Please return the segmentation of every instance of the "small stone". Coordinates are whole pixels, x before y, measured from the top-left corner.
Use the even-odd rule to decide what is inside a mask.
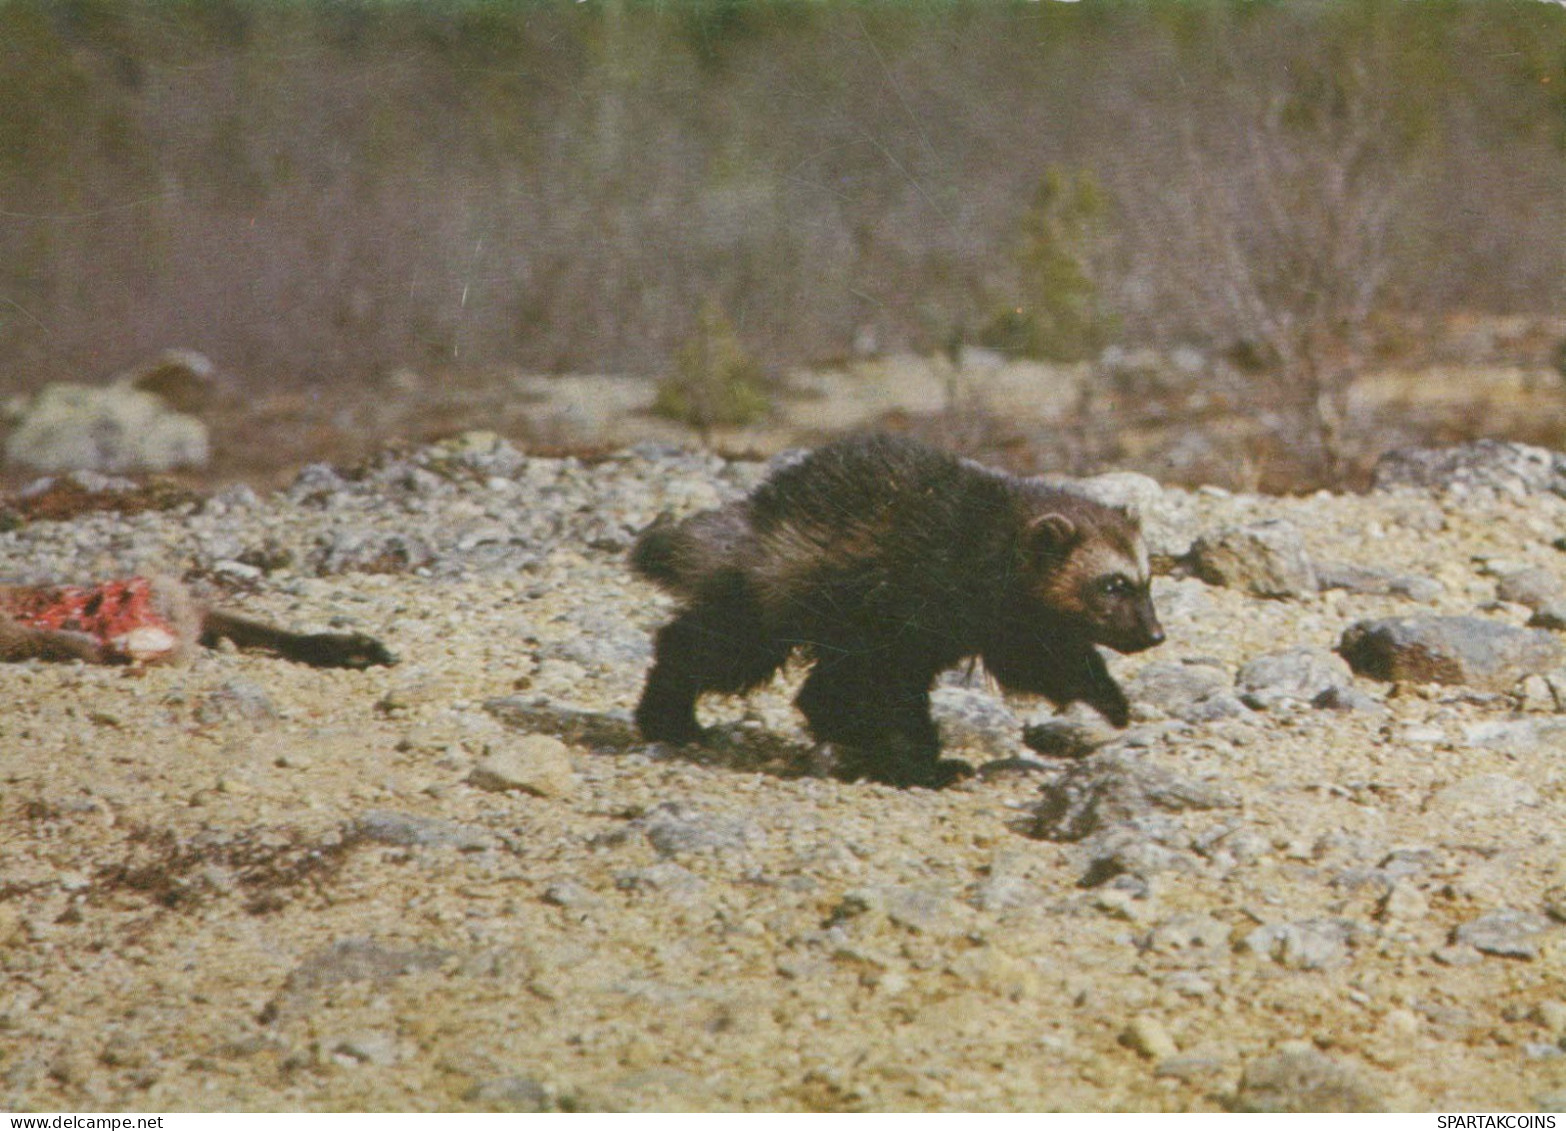
[[[576,777],[566,745],[558,739],[547,735],[526,735],[512,742],[489,748],[470,773],[468,781],[477,787],[494,792],[520,790],[540,797],[556,799],[570,795],[576,787]]]
[[[1271,598],[1292,598],[1314,593],[1318,590],[1318,580],[1297,528],[1286,520],[1270,520],[1250,525],[1226,528],[1198,539],[1191,550],[1197,575],[1209,584],[1244,590],[1255,596]]]
[[[1327,687],[1311,701],[1311,705],[1317,709],[1338,711],[1377,712],[1385,712],[1385,706],[1373,696],[1357,688],[1346,686]]]
[[[465,1100],[483,1111],[540,1113],[550,1111],[552,1107],[550,1090],[534,1078],[525,1076],[506,1076],[481,1081],[473,1085],[464,1096]]]
[[[1558,709],[1558,705],[1550,682],[1545,676],[1534,674],[1528,676],[1517,685],[1515,691],[1520,709],[1526,712],[1535,713],[1552,712]]]
[[[1566,923],[1566,885],[1555,885],[1546,890],[1543,894],[1542,904],[1544,912],[1552,919],[1558,922]]]
[[[362,1032],[340,1039],[331,1045],[332,1054],[359,1063],[382,1065],[392,1065],[399,1059],[396,1036],[392,1034],[383,1032]]]
[[[28,933],[26,919],[17,907],[9,903],[0,903],[0,950],[25,941]]]
[[[1038,995],[1043,980],[1038,970],[1032,963],[992,946],[986,946],[967,951],[951,963],[951,971],[965,982],[1013,1002]]]
[[[233,680],[211,691],[198,702],[194,713],[196,721],[204,725],[212,725],[231,720],[239,720],[256,723],[272,722],[279,718],[277,709],[263,688],[249,680]]]
[[[1175,1057],[1179,1051],[1178,1046],[1161,1021],[1149,1015],[1139,1015],[1131,1020],[1120,1036],[1119,1042],[1147,1059],[1161,1061]]]
[[[1537,566],[1509,573],[1499,579],[1497,586],[1497,597],[1500,601],[1523,605],[1536,612],[1566,599],[1566,590],[1561,581],[1552,571]]]
[[[690,853],[719,853],[744,851],[753,846],[763,846],[766,841],[765,833],[755,820],[711,814],[680,802],[664,802],[633,823],[633,829],[644,834],[654,849],[662,856],[675,856]]]
[[[1555,601],[1535,610],[1528,622],[1528,627],[1556,631],[1566,630],[1566,601]]]
[[[1450,818],[1479,818],[1506,815],[1520,808],[1536,807],[1540,800],[1537,790],[1526,782],[1499,774],[1481,774],[1465,778],[1436,792],[1426,807],[1427,812]]]
[[[1482,953],[1494,956],[1533,960],[1539,956],[1540,936],[1553,926],[1552,922],[1543,916],[1513,909],[1502,909],[1458,926],[1453,933],[1453,942],[1471,946]]]
[[[1230,931],[1224,923],[1205,914],[1192,913],[1174,917],[1154,928],[1147,940],[1149,949],[1161,953],[1204,953],[1216,957],[1227,949]]]
[[[600,905],[604,902],[595,892],[574,880],[562,879],[549,884],[542,895],[543,901],[552,905],[570,909],[589,908]]]
[[[1270,958],[1289,969],[1320,970],[1335,968],[1347,962],[1349,957],[1348,944],[1352,933],[1351,925],[1339,920],[1312,919],[1291,923],[1265,925],[1250,932],[1241,940],[1241,949]]]
[[[895,924],[918,933],[935,937],[950,937],[964,934],[972,923],[972,915],[968,908],[939,890],[901,885],[879,885],[852,890],[846,893],[833,918],[850,918],[868,911],[879,912]]]
[[[1566,1002],[1550,999],[1536,1003],[1532,1012],[1533,1018],[1547,1030],[1556,1039],[1566,1037]]]
[[[1451,967],[1462,967],[1475,965],[1483,961],[1482,956],[1470,946],[1447,945],[1436,949],[1430,956],[1441,965]]]
[[[1074,765],[1058,779],[1043,788],[1043,799],[1036,810],[1035,836],[1048,840],[1079,841],[1096,832],[1152,814],[1158,810],[1173,811],[1232,807],[1238,803],[1228,792],[1205,782],[1183,778],[1147,764],[1127,753],[1103,751]]]
[[[1156,661],[1145,666],[1127,683],[1126,692],[1131,701],[1139,707],[1148,707],[1189,722],[1207,722],[1247,714],[1245,707],[1232,692],[1232,678],[1221,666],[1205,660],[1189,660],[1177,662]]]
[[[1154,1069],[1155,1078],[1177,1079],[1186,1082],[1220,1073],[1225,1069],[1225,1062],[1219,1057],[1192,1054],[1171,1057],[1161,1060]]]
[[[1382,569],[1339,563],[1317,563],[1316,568],[1320,590],[1341,589],[1354,594],[1400,596],[1419,603],[1429,604],[1439,599],[1443,592],[1443,587],[1439,582],[1429,578],[1396,574]]]
[[[369,841],[407,847],[448,847],[463,851],[482,851],[498,844],[497,838],[486,830],[440,819],[386,810],[371,810],[359,817],[353,827],[355,834]]]
[[[1237,673],[1236,686],[1243,702],[1254,708],[1268,710],[1291,701],[1302,703],[1312,702],[1327,691],[1345,687],[1351,682],[1352,674],[1346,662],[1328,651],[1307,646],[1298,646],[1265,654],[1246,663]]]
[[[1428,914],[1428,901],[1419,889],[1406,881],[1394,881],[1379,903],[1378,914],[1383,921],[1394,922],[1410,922],[1422,919]]]
[[[1085,758],[1099,747],[1116,736],[1116,732],[1105,723],[1065,718],[1056,718],[1026,726],[1023,731],[1023,741],[1026,746],[1047,757],[1071,759]]]

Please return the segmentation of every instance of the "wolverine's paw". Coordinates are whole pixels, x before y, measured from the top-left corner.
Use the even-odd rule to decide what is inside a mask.
[[[974,770],[967,762],[953,759],[933,759],[926,756],[909,757],[906,750],[867,750],[825,742],[824,746],[830,753],[832,763],[831,774],[840,780],[851,782],[868,780],[899,787],[917,787],[940,789],[973,775]]]
[[[1130,705],[1122,690],[1111,682],[1107,687],[1096,689],[1094,694],[1084,700],[1087,705],[1095,709],[1114,727],[1123,729],[1130,724]]]
[[[635,720],[638,730],[644,739],[650,742],[678,745],[702,743],[708,732],[698,724],[690,713],[660,710],[656,705],[644,702],[635,713]]]
[[[360,633],[319,633],[305,637],[295,658],[312,666],[362,669],[373,666],[390,666],[399,663],[398,657],[376,638]]]

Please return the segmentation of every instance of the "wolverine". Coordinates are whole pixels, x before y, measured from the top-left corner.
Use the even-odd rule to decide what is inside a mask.
[[[644,738],[678,744],[701,739],[694,706],[704,692],[744,693],[765,682],[797,651],[813,665],[795,701],[815,739],[838,749],[840,774],[900,785],[943,786],[968,770],[965,764],[940,758],[940,740],[930,713],[930,691],[938,673],[976,655],[1004,689],[1042,695],[1057,706],[1083,701],[1121,728],[1129,722],[1129,704],[1095,645],[1130,654],[1159,644],[1165,638],[1150,597],[1148,558],[1135,517],[1081,495],[988,469],[907,439],[873,434],[832,443],[777,471],[748,498],[676,522],[660,521],[643,533],[632,552],[633,569],[683,601],[683,610],[657,633],[655,659],[635,716]]]

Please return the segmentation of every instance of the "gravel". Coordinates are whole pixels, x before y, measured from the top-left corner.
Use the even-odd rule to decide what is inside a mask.
[[[1495,604],[1498,577],[1527,577],[1508,596],[1545,599],[1566,520],[1554,457],[1495,451],[1404,460],[1413,470],[1368,496],[1274,499],[1109,480],[1174,550],[1223,531],[1287,522],[1306,560],[1427,579],[1420,587],[1366,580],[1272,599],[1174,574],[1154,580],[1168,644],[1109,664],[1130,691],[1137,725],[1123,733],[995,691],[979,672],[945,681],[938,696],[949,757],[1028,770],[981,774],[940,792],[828,778],[792,704],[799,665],[747,698],[703,701],[710,745],[685,749],[643,744],[630,722],[653,635],[672,605],[625,569],[624,552],[643,525],[738,498],[765,475],[766,465],[644,446],[595,461],[530,456],[481,433],[344,469],[313,467],[275,496],[238,488],[162,510],[30,522],[0,533],[0,571],[15,579],[77,581],[151,569],[204,581],[235,610],[307,630],[368,631],[402,655],[398,667],[325,672],[223,648],[148,671],[26,663],[1,668],[0,878],[1,1107],[32,1110],[1354,1110],[1523,1110],[1560,1104],[1560,984],[1566,973],[1566,819],[1553,666],[1453,684],[1345,673],[1330,653],[1349,626],[1417,613],[1524,629],[1527,601]],[[1025,733],[1048,757],[1023,758]]]

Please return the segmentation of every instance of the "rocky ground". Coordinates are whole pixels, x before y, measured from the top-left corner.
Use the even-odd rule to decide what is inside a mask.
[[[375,632],[402,654],[399,667],[327,673],[223,648],[154,670],[23,663],[0,669],[0,1106],[10,1109],[1536,1109],[1566,1108],[1565,656],[1554,637],[1566,573],[1562,461],[1540,450],[1494,444],[1389,464],[1372,494],[1281,499],[1162,488],[1136,475],[1100,477],[1085,488],[1141,507],[1162,572],[1154,589],[1170,642],[1111,666],[1128,682],[1137,720],[1124,734],[993,691],[980,672],[955,673],[935,696],[949,749],[984,772],[943,792],[842,782],[826,776],[788,701],[799,672],[745,701],[710,701],[711,747],[675,750],[641,745],[626,722],[669,602],[624,568],[632,534],[661,512],[703,509],[754,486],[765,466],[646,446],[597,462],[525,457],[491,436],[471,435],[344,473],[316,466],[272,497],[235,486],[202,501],[102,490],[71,494],[117,505],[61,519],[19,503],[0,535],[0,575],[73,580],[153,569],[201,579],[239,609],[297,626]]]

